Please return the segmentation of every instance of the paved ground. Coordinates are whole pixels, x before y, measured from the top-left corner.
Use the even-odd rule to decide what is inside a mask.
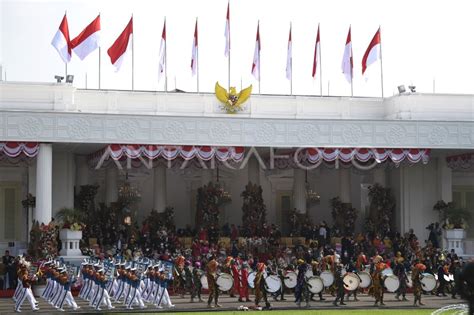
[[[175,305],[175,309],[167,309],[159,310],[151,306],[144,310],[134,309],[138,312],[164,312],[177,311],[181,312],[190,311],[209,311],[205,302],[199,303],[200,302],[190,303],[189,297],[181,298],[176,296],[172,296],[172,301]],[[424,295],[422,299],[425,306],[415,308],[437,309],[447,305],[462,303],[459,299],[454,300],[449,297],[438,297],[430,295]],[[346,306],[338,306],[337,309],[360,309],[375,310],[373,297],[360,293],[358,302],[352,300],[348,301]],[[385,295],[385,302],[386,306],[379,308],[386,309],[400,309],[400,310],[413,308],[413,296],[408,294],[409,301],[405,302],[395,300],[394,294],[389,293]],[[225,310],[236,310],[241,305],[250,307],[254,304],[250,302],[244,303],[238,302],[236,298],[231,298],[227,295],[223,295],[220,299],[221,308],[213,308],[212,311]],[[292,296],[286,295],[287,301],[277,302],[271,301],[272,309],[286,310],[295,309],[296,305],[293,302]],[[326,301],[311,302],[310,309],[334,309],[337,308],[331,304],[334,298],[329,295],[324,295]],[[13,301],[9,298],[2,298],[0,301],[0,314],[13,314]],[[60,313],[42,300],[38,298],[40,311],[36,313]],[[87,306],[86,302],[76,297],[76,302],[82,307],[75,313],[88,313],[95,311]],[[115,304],[116,308],[113,312],[125,312],[130,313],[130,310],[125,310],[122,304]],[[25,300],[23,307],[23,313],[29,312],[30,308]],[[71,312],[72,310],[65,306],[66,311]],[[207,298],[206,294],[203,298]]]

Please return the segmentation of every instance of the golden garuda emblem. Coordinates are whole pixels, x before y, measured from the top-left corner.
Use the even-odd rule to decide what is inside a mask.
[[[252,85],[244,89],[237,93],[235,87],[230,87],[229,93],[224,87],[220,86],[218,82],[216,82],[215,89],[215,93],[217,98],[221,103],[221,107],[229,114],[234,114],[239,111],[243,110],[243,105],[249,98],[251,94],[252,89]]]

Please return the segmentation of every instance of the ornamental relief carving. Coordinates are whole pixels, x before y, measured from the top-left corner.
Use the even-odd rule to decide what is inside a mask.
[[[39,118],[31,117],[27,117],[26,119],[22,119],[18,126],[18,131],[21,136],[28,138],[33,138],[39,136],[41,132],[44,127],[42,122]]]
[[[213,122],[209,130],[209,136],[211,140],[220,142],[223,141],[231,136],[231,126],[222,122]]]
[[[392,126],[386,131],[386,135],[385,136],[388,143],[396,145],[397,144],[401,144],[406,136],[406,131],[403,127],[399,126]]]
[[[70,120],[68,125],[67,126],[67,132],[69,137],[73,138],[82,139],[86,139],[89,137],[90,131],[90,124],[86,119],[78,118],[80,119],[76,119]]]
[[[302,142],[306,144],[314,143],[318,142],[320,132],[318,127],[310,124],[301,124],[298,126],[297,133],[298,139]]]
[[[255,131],[255,140],[260,143],[268,143],[272,141],[275,137],[275,132],[274,128],[271,124],[267,123],[263,123],[258,125]]]
[[[137,136],[139,125],[138,121],[132,119],[130,120],[122,120],[118,121],[116,128],[116,133],[119,138],[129,139],[133,139]]]
[[[448,133],[447,129],[445,127],[437,126],[433,128],[432,128],[428,137],[429,143],[439,145],[445,143],[447,139]]]
[[[164,136],[166,140],[177,141],[181,140],[183,138],[184,132],[184,128],[185,130],[184,124],[181,123],[176,121],[168,121],[165,126],[163,132],[163,136]]]
[[[350,125],[346,127],[345,127],[342,132],[342,137],[346,143],[357,144],[360,140],[362,135],[362,131],[360,127],[355,125]]]

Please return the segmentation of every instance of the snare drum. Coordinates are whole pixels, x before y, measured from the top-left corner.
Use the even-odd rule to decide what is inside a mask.
[[[203,289],[207,289],[209,288],[208,285],[207,275],[202,275],[200,279],[201,283]]]
[[[314,276],[307,279],[307,283],[309,284],[309,291],[314,294],[317,294],[321,292],[324,288],[324,284],[322,279],[318,276]]]
[[[295,272],[291,271],[288,271],[285,276],[284,283],[287,288],[292,289],[296,287],[297,281],[297,275]]]
[[[393,275],[386,276],[388,277],[384,280],[384,284],[387,289],[389,292],[393,292],[397,291],[400,285],[400,281],[399,281],[398,277],[392,274]]]
[[[233,286],[233,276],[227,273],[221,273],[217,278],[216,282],[219,289],[220,290],[226,292],[224,291],[229,291]]]
[[[358,276],[354,273],[350,272],[347,272],[344,276],[343,278],[344,286],[348,291],[352,291],[356,290],[359,286],[360,284],[360,280]]]
[[[274,293],[281,289],[281,282],[280,278],[276,275],[271,275],[265,278],[265,282],[267,286],[267,292],[272,293]]]
[[[359,287],[362,288],[367,288],[371,285],[372,281],[371,275],[368,272],[362,271],[357,273],[360,279],[360,282]]]
[[[433,275],[429,273],[423,273],[422,276],[423,276],[421,280],[422,288],[425,291],[429,292],[435,289],[437,284],[437,282],[434,276],[435,275]]]
[[[248,285],[250,288],[254,288],[254,281],[256,276],[256,272],[254,270],[252,273],[251,271],[248,275],[247,281]]]
[[[334,275],[329,271],[323,271],[322,273],[321,271],[320,277],[322,280],[325,288],[326,287],[330,287],[334,282]]]

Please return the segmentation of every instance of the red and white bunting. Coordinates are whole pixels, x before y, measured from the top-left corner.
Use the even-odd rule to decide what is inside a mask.
[[[374,159],[378,163],[382,163],[389,159],[396,164],[402,163],[405,159],[412,163],[422,162],[425,164],[429,162],[430,149],[385,149],[377,148],[379,149],[356,148],[308,148],[306,151],[306,158],[308,162],[315,164],[321,161],[330,162],[337,160],[348,163],[354,160],[364,163]]]
[[[0,155],[4,154],[5,155],[11,158],[15,158],[23,154],[28,157],[34,157],[38,154],[39,150],[39,144],[36,142],[0,142]]]

